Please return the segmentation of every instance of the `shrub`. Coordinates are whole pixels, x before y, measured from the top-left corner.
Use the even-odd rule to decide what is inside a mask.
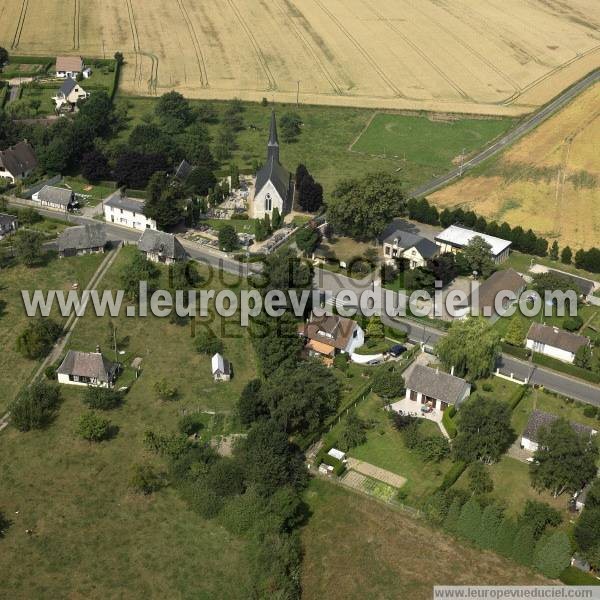
[[[250,488],[243,495],[234,496],[228,500],[219,514],[219,521],[229,532],[239,536],[248,532],[254,525],[258,519],[264,518],[265,506],[265,500],[258,494],[254,488]]]
[[[49,366],[45,368],[44,372],[45,376],[48,380],[56,380],[57,378],[57,367],[54,365],[49,365]]]
[[[469,490],[475,495],[480,495],[491,492],[493,489],[493,480],[483,464],[479,462],[471,464],[468,471],[469,481]]]
[[[545,576],[553,579],[558,578],[565,568],[569,566],[572,552],[569,540],[566,534],[561,531],[557,531],[547,536],[544,536],[537,544],[534,562],[535,567],[542,572]]]
[[[26,328],[17,339],[17,351],[27,358],[32,359],[36,359],[43,358],[49,353],[62,331],[62,327],[50,318],[40,317],[30,322]]]
[[[88,386],[84,393],[83,401],[90,409],[110,410],[118,407],[122,401],[122,394],[116,390],[112,389],[94,386]]]
[[[467,463],[463,461],[456,461],[448,471],[445,476],[439,488],[441,491],[449,489],[459,478],[467,467]]]
[[[163,487],[165,482],[163,476],[155,471],[156,470],[150,465],[135,464],[132,469],[132,473],[130,479],[130,487],[137,493],[145,495],[149,495]]]
[[[185,415],[179,420],[178,425],[178,430],[184,435],[188,436],[199,433],[199,432],[204,426],[202,419],[200,414],[196,413],[197,414],[191,414]]]
[[[562,325],[564,329],[571,332],[579,330],[583,324],[583,319],[578,315],[569,317],[564,320]]]
[[[208,332],[205,336],[197,336],[194,341],[195,348],[198,353],[212,356],[217,353],[222,353],[224,348],[222,340],[216,337],[212,332]]]
[[[489,382],[485,382],[482,386],[483,391],[487,392],[491,392],[493,391],[493,387]]]
[[[60,402],[60,392],[58,386],[46,383],[42,381],[39,381],[21,390],[14,401],[8,407],[11,414],[11,422],[18,430],[24,432],[45,427],[53,418]]]
[[[372,387],[373,392],[386,399],[398,397],[404,392],[404,380],[401,373],[392,369],[387,366],[382,366],[377,369],[373,378]]]
[[[457,436],[457,426],[452,418],[456,412],[455,406],[451,406],[445,410],[442,417],[442,423],[451,439]]]
[[[178,392],[176,387],[170,384],[166,378],[156,381],[154,385],[154,389],[159,399],[166,401],[171,401],[177,399]]]
[[[598,412],[597,407],[591,405],[587,405],[583,410],[584,415],[589,418],[594,418],[597,416]]]
[[[96,412],[91,411],[81,416],[76,431],[77,434],[84,439],[90,442],[98,442],[107,439],[110,433],[110,421],[98,415]]]
[[[366,437],[367,425],[352,409],[348,414],[345,420],[344,425],[338,440],[338,445],[341,450],[347,451],[366,442],[367,436]]]

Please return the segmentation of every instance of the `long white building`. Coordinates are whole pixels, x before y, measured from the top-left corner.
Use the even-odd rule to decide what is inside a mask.
[[[157,226],[156,221],[145,216],[144,211],[144,200],[126,197],[119,190],[105,200],[103,205],[105,222],[112,223],[139,230],[151,229],[156,230]]]

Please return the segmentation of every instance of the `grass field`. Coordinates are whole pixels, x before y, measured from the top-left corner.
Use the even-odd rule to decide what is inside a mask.
[[[430,198],[439,207],[461,206],[471,208],[481,215],[500,221],[505,220],[514,226],[525,224],[552,241],[556,239],[561,246],[570,245],[573,249],[597,246],[600,239],[600,156],[597,143],[600,133],[600,86],[598,83],[499,157],[491,160],[457,183],[434,194]]]
[[[176,89],[191,97],[224,98],[236,96],[257,101],[264,97],[286,102],[300,101],[308,103],[507,114],[526,113],[600,64],[597,35],[600,8],[584,0],[574,0],[567,6],[560,4],[464,0],[458,3],[346,0],[278,0],[274,3],[232,0],[195,3],[185,0],[170,4],[134,0],[76,4],[73,11],[65,11],[59,0],[49,0],[42,6],[10,0],[5,5],[0,24],[0,44],[19,54],[81,54],[109,59],[116,51],[124,52],[126,61],[122,76],[123,87],[128,93],[150,95]]]
[[[314,480],[305,495],[312,513],[311,519],[301,533],[305,551],[302,573],[303,597],[309,600],[319,599],[408,598],[412,600],[429,600],[432,596],[432,586],[438,584],[459,585],[476,583],[480,585],[529,585],[550,583],[542,577],[494,554],[465,546],[414,518],[324,481]]]

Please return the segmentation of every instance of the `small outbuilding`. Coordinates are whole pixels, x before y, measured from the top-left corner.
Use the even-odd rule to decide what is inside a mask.
[[[107,236],[104,226],[100,224],[87,224],[80,226],[76,226],[65,229],[60,235],[58,239],[58,245],[59,257],[64,257],[95,253],[100,253],[104,252],[107,242]]]
[[[18,229],[18,219],[13,215],[2,213],[0,213],[0,239],[14,232]]]
[[[146,229],[143,233],[138,243],[138,249],[145,255],[147,259],[157,263],[171,264],[185,259],[187,255],[185,250],[175,235],[152,229]]]
[[[32,195],[32,200],[40,202],[40,206],[46,208],[63,212],[67,212],[73,210],[78,204],[75,194],[72,190],[46,185],[39,191]]]
[[[57,78],[70,78],[75,79],[84,70],[84,64],[82,58],[79,56],[58,56],[56,59],[55,73]]]
[[[229,381],[231,377],[231,366],[228,360],[223,357],[220,353],[216,353],[212,358],[212,374],[215,381]]]
[[[84,352],[69,350],[57,371],[58,383],[83,386],[91,385],[108,388],[113,387],[117,377],[119,369],[119,364],[111,362],[102,354],[98,348],[96,352]]]

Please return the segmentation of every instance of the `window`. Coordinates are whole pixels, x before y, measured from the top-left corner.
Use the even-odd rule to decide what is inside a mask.
[[[385,250],[385,254],[386,256],[390,256],[391,252],[391,247],[386,245]]]
[[[267,193],[265,197],[265,211],[271,211],[272,209],[272,198],[270,194],[271,193]]]

